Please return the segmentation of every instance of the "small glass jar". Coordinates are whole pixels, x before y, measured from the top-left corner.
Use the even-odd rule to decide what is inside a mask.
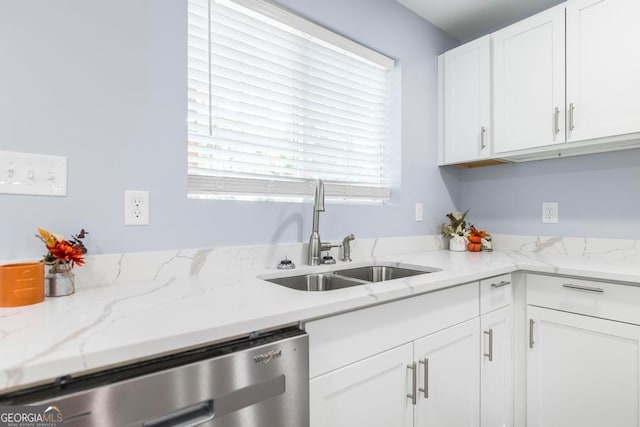
[[[45,276],[45,295],[48,297],[66,296],[75,293],[75,278],[70,263],[60,263],[51,265]]]

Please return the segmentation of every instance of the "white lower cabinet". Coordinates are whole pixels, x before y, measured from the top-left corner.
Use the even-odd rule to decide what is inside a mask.
[[[417,399],[415,407],[415,426],[475,427],[480,425],[479,420],[480,389],[479,342],[480,320],[477,318],[415,341],[414,348],[417,365]]]
[[[310,380],[310,399],[311,427],[351,427],[356,426],[379,427],[388,427],[392,426],[407,427],[413,426],[413,410],[411,401],[406,395],[413,375],[406,368],[413,362],[413,345],[409,343],[387,351]]]
[[[527,427],[533,427],[640,427],[640,326],[528,305],[527,309],[530,331],[527,359]],[[606,297],[606,292],[599,292],[593,299]],[[567,290],[567,300],[572,296]]]
[[[481,407],[481,427],[512,427],[514,422],[513,407],[513,364],[512,307],[509,305],[481,316],[482,341],[481,384],[481,391],[480,395]]]
[[[419,426],[479,427],[480,379],[479,350],[480,320],[476,318],[420,339],[317,377],[310,381],[310,410],[312,427],[350,427],[354,426],[381,427],[400,426],[404,427]]]
[[[514,289],[509,274],[397,301],[309,322],[305,326],[310,336],[310,410],[312,427],[442,427],[640,427],[640,316],[637,308],[640,303],[640,287],[572,277],[529,273],[518,276]]]
[[[381,427],[509,427],[513,426],[511,382],[511,308],[507,275],[486,283],[484,292],[486,313],[480,314],[480,287],[478,282],[471,283],[305,323],[310,339],[310,414],[312,427],[350,427],[354,426]]]

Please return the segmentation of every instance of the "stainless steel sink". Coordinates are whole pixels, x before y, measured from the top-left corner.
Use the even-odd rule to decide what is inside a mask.
[[[360,280],[355,280],[339,276],[331,272],[325,273],[318,273],[294,276],[273,278],[264,280],[293,289],[305,291],[327,291],[361,285],[367,283]]]
[[[304,291],[327,291],[352,287],[374,282],[379,282],[396,279],[409,277],[439,271],[441,269],[430,267],[426,267],[398,264],[382,264],[370,265],[334,271],[282,277],[268,278],[263,278],[263,280],[293,289]]]
[[[383,281],[409,277],[440,271],[440,269],[434,268],[414,266],[405,266],[386,264],[380,264],[376,265],[371,265],[336,271],[334,273],[337,275],[363,280],[370,282],[379,282]]]

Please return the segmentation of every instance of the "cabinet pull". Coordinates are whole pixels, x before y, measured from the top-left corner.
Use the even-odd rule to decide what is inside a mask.
[[[575,107],[573,103],[570,103],[569,110],[569,130],[574,130],[575,126],[574,125],[574,113]]]
[[[498,283],[493,283],[491,284],[491,288],[497,288],[505,286],[511,284],[511,281],[507,281],[503,280]]]
[[[483,355],[488,358],[488,359],[491,363],[493,360],[493,332],[491,328],[488,329],[490,330],[482,332],[486,335],[488,335],[489,339],[489,349],[488,353],[484,353]]]
[[[529,348],[533,348],[534,344],[533,333],[534,323],[535,323],[533,319],[530,319],[529,322]]]
[[[595,287],[580,286],[571,284],[563,284],[562,286],[565,288],[584,291],[599,293],[604,293],[604,289]]]
[[[486,133],[486,129],[483,125],[481,128],[481,150],[486,148],[485,137]]]
[[[428,358],[424,358],[424,359],[418,362],[423,365],[424,365],[424,386],[423,388],[419,388],[419,391],[423,393],[424,398],[427,399],[428,397],[428,391],[429,369],[429,363]]]
[[[411,365],[407,365],[407,369],[413,370],[412,371],[412,394],[407,394],[407,397],[411,399],[413,405],[417,405],[417,365],[414,361]]]
[[[556,135],[559,134],[560,131],[559,126],[559,117],[560,111],[558,107],[555,107],[554,116],[554,132]]]

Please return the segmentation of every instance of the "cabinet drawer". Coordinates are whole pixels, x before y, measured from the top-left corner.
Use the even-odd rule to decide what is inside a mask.
[[[480,313],[483,314],[510,305],[512,302],[512,292],[511,275],[509,274],[502,275],[480,281]]]
[[[532,274],[527,274],[527,304],[608,319],[631,323],[640,325],[640,287],[630,285],[609,283],[583,279]]]
[[[478,282],[474,282],[405,299],[362,309],[305,323],[305,329],[309,335],[310,377],[312,378],[346,365],[403,344],[478,316]]]

